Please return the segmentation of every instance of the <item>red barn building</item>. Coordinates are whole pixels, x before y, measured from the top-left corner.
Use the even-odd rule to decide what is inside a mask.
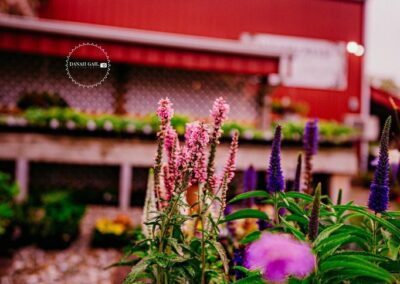
[[[282,73],[280,61],[284,56],[295,62],[288,68],[300,68],[299,72],[308,72],[301,60],[307,60],[310,53],[301,54],[309,45],[301,40],[318,39],[322,42],[311,42],[315,50],[309,53],[324,52],[324,44],[345,44],[351,41],[364,45],[364,1],[334,0],[257,0],[246,2],[237,0],[211,1],[189,1],[179,0],[172,3],[168,1],[138,1],[120,0],[114,1],[104,0],[95,2],[88,0],[77,1],[61,0],[51,0],[43,3],[38,9],[38,19],[11,19],[2,17],[0,24],[1,31],[0,46],[2,50],[28,54],[54,55],[65,58],[76,45],[85,41],[95,41],[106,50],[112,63],[120,62],[165,67],[171,67],[214,72],[223,72],[243,74],[266,75],[273,73]],[[344,52],[345,61],[341,69],[344,73],[339,86],[318,84],[318,78],[307,78],[327,71],[326,66],[322,66],[317,57],[314,70],[286,85],[284,80],[281,86],[273,91],[276,97],[286,96],[294,100],[308,102],[310,111],[308,115],[331,119],[342,120],[346,113],[360,113],[363,109],[362,86],[363,58]],[[273,39],[281,49],[268,46],[270,34],[293,37],[287,42],[286,38]],[[253,35],[265,37],[266,46],[258,44]]]
[[[43,91],[57,92],[73,107],[89,111],[143,114],[153,111],[159,97],[171,96],[177,111],[200,117],[208,116],[210,103],[216,97],[223,95],[231,105],[231,119],[265,128],[270,121],[269,110],[270,97],[308,104],[308,115],[342,122],[347,114],[367,116],[369,111],[369,97],[364,86],[363,59],[365,0],[253,0],[249,1],[231,0],[176,0],[172,1],[104,0],[48,0],[33,8],[25,5],[27,1],[16,1],[16,7],[8,7],[7,14],[0,14],[0,106],[13,108],[22,92]],[[82,88],[68,78],[65,68],[66,57],[81,43],[93,43],[101,47],[107,54],[111,63],[111,72],[105,81],[93,88]],[[98,59],[99,55],[95,53],[81,52],[79,58]],[[124,180],[129,179],[129,168],[124,168]],[[20,163],[18,167],[26,171],[26,163]],[[11,16],[10,14],[24,14],[29,16]]]

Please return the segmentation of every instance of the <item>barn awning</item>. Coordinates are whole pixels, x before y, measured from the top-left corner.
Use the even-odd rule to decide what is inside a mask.
[[[370,90],[371,94],[371,100],[376,103],[380,104],[388,109],[392,110],[396,108],[400,107],[400,98],[392,94],[381,89],[376,88],[371,86]]]
[[[10,51],[67,57],[70,51],[76,46],[85,42],[90,42],[98,44],[107,52],[111,62],[129,63],[200,70],[254,74],[263,74],[278,73],[279,56],[256,46],[250,46],[235,40],[222,39],[138,30],[100,25],[50,20],[0,15],[0,49]],[[92,60],[90,53],[87,58]]]

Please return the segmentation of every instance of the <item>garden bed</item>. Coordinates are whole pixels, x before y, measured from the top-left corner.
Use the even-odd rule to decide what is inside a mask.
[[[61,251],[45,251],[34,246],[30,246],[18,249],[14,254],[12,258],[2,258],[0,263],[6,265],[0,272],[0,283],[40,283],[44,284],[59,283],[77,284],[86,283],[121,283],[126,271],[120,273],[119,269],[103,269],[119,259],[121,255],[120,250],[111,248],[107,249],[91,248],[90,245],[91,234],[97,220],[101,217],[115,218],[120,212],[116,207],[94,206],[89,206],[81,225],[81,236],[68,248]],[[135,225],[139,225],[141,218],[141,209],[135,208],[127,212],[133,221]]]

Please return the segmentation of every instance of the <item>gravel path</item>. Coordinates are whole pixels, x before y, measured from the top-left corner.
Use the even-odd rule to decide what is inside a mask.
[[[119,259],[121,255],[120,251],[115,249],[92,249],[89,245],[91,232],[94,227],[96,220],[100,217],[106,217],[113,218],[121,212],[116,207],[89,206],[81,226],[81,237],[70,247],[61,251],[45,251],[33,246],[29,246],[16,251],[11,259],[0,259],[0,284],[34,284],[38,283],[43,284],[61,283],[70,284],[108,284],[121,283],[123,278],[129,270],[129,268],[114,268],[105,270],[104,267],[108,266]],[[135,208],[126,213],[131,217],[133,225],[138,225],[141,219],[141,208]]]

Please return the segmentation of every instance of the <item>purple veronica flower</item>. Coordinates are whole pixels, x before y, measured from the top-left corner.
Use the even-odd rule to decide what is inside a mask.
[[[258,226],[259,231],[262,231],[269,228],[271,228],[274,226],[269,222],[267,221],[262,219],[258,219],[256,222]]]
[[[319,138],[319,134],[318,121],[316,118],[315,120],[307,122],[304,129],[303,141],[303,145],[305,153],[305,168],[304,172],[305,192],[309,194],[313,194],[312,183],[312,158],[317,152]]]
[[[391,117],[388,117],[385,123],[381,136],[379,154],[377,167],[375,171],[375,175],[370,187],[370,194],[368,204],[368,208],[376,213],[380,213],[386,211],[388,207],[389,197],[389,157],[388,153],[389,143],[389,137],[391,121]]]
[[[233,257],[232,261],[234,266],[243,266],[244,264],[243,255],[244,257],[244,249],[240,247],[241,248],[234,248],[233,253]],[[235,271],[236,280],[238,280],[244,277],[245,275],[242,271],[236,270]]]
[[[319,133],[318,120],[316,119],[312,121],[309,121],[305,124],[303,140],[303,144],[306,155],[314,155],[316,154],[318,149]]]
[[[283,191],[285,187],[284,179],[281,167],[281,159],[280,155],[281,149],[281,132],[282,130],[280,125],[278,125],[275,130],[275,134],[273,140],[271,153],[267,175],[267,188],[268,192],[276,192]]]
[[[263,233],[260,239],[251,244],[247,249],[246,254],[246,267],[250,269],[259,269],[266,280],[274,282],[284,282],[289,276],[293,276],[297,278],[304,278],[314,271],[316,264],[316,258],[312,253],[311,249],[308,244],[293,239],[287,235],[279,234]]]
[[[244,192],[255,190],[257,186],[257,173],[253,165],[251,165],[245,170],[243,180],[243,186]],[[255,203],[255,198],[250,198],[246,200],[246,203],[247,207],[252,207]]]

